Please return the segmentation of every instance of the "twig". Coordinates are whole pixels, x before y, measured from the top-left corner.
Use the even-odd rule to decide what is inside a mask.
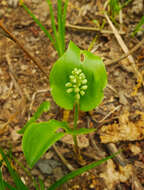
[[[59,151],[54,143],[53,147],[55,151],[60,158],[64,164],[70,171],[74,171],[75,169],[76,168],[72,168],[74,167],[69,163],[68,162]]]
[[[15,111],[17,112],[13,115],[15,116],[11,115],[13,116],[9,119],[11,121],[12,118],[16,116],[15,115],[16,115],[20,113],[22,117],[24,115],[25,111],[25,106],[24,106],[26,102],[26,99],[24,95],[23,94],[22,90],[17,82],[17,77],[14,72],[13,69],[10,59],[9,55],[7,52],[6,57],[9,68],[10,73],[9,71],[9,73],[11,77],[13,82],[16,89],[20,95],[22,99],[19,105],[19,109],[21,110]]]
[[[89,136],[91,143],[93,147],[96,151],[98,155],[98,157],[102,158],[106,155],[105,154],[101,149],[96,143],[94,139],[94,134],[96,133],[90,133]],[[90,128],[90,122],[91,120],[90,116],[87,116],[87,128]],[[96,155],[96,157],[97,157],[97,156]]]
[[[4,36],[8,37],[16,43],[26,54],[34,63],[36,65],[37,65],[38,68],[44,73],[47,78],[48,78],[48,75],[44,68],[42,66],[30,52],[24,48],[23,44],[18,40],[17,39],[14,35],[5,28],[2,24],[2,22],[0,22],[0,28],[7,34]]]
[[[9,73],[11,77],[15,87],[22,98],[24,98],[22,91],[16,80],[17,80],[17,77],[14,72],[13,69],[10,59],[9,55],[8,54],[7,52],[6,57],[9,68]]]
[[[116,164],[120,164],[122,166],[126,166],[127,163],[126,162],[123,157],[122,153],[117,154],[114,158],[114,160],[118,163]],[[105,145],[108,150],[110,153],[110,154],[114,154],[114,153],[118,152],[118,150],[115,144],[113,143],[109,143]]]
[[[104,118],[99,121],[99,123],[103,122],[105,120],[112,114],[116,111],[122,106],[120,105],[116,107],[105,116],[104,117]]]
[[[11,63],[10,59],[8,54],[6,54],[7,63],[8,63],[10,73],[9,71],[9,73],[12,79],[14,85],[18,92],[22,98],[21,102],[20,102],[19,106],[20,110],[19,108],[15,113],[10,116],[8,120],[1,128],[0,134],[4,133],[6,130],[9,123],[20,113],[21,113],[21,117],[25,112],[25,106],[24,106],[26,99],[25,101],[25,97],[24,97],[20,87],[19,86],[16,81],[15,77]]]
[[[113,65],[120,61],[124,59],[133,53],[138,49],[144,44],[144,37],[137,45],[130,50],[129,51],[129,52],[124,54],[118,58],[110,61],[105,62],[105,65],[110,66],[108,65]]]
[[[31,101],[29,108],[29,112],[28,119],[30,119],[30,114],[32,113],[30,113],[32,109],[33,103],[34,105],[35,98],[38,93],[43,93],[49,91],[49,87],[48,89],[39,90],[35,92],[32,96]]]
[[[128,53],[129,51],[127,47],[119,33],[111,21],[106,13],[104,13],[105,17],[107,20],[109,24],[112,29],[117,40],[122,49],[125,53]],[[132,55],[129,55],[128,57],[129,61],[132,65],[132,66],[137,78],[137,80],[142,80],[142,78],[143,78],[141,74],[138,70],[135,64],[134,57],[133,59]]]
[[[103,33],[107,34],[111,34],[115,33],[113,31],[103,30],[102,28],[102,30],[98,28],[94,27],[88,27],[82,26],[74,25],[67,23],[66,26],[68,28],[76,30],[91,31]],[[119,34],[125,34],[125,32],[119,32]]]

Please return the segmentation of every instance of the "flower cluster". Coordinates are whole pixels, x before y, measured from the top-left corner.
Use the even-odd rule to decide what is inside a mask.
[[[87,84],[87,80],[85,75],[82,71],[81,69],[75,68],[72,72],[72,73],[69,77],[70,82],[69,82],[64,85],[68,88],[66,92],[69,93],[75,92],[73,93],[75,93],[75,97],[77,101],[81,98],[79,97],[84,95],[86,90],[89,87],[85,84]]]

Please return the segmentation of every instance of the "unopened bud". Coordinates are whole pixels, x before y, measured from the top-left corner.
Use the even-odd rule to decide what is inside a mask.
[[[80,93],[82,96],[86,93],[82,90],[81,89]]]
[[[66,92],[69,93],[73,92],[73,88],[69,88],[69,90],[68,88]]]
[[[75,97],[78,101],[80,99],[80,95],[77,93],[75,96]]]
[[[69,82],[64,85],[67,87],[72,87],[72,83]]]
[[[87,79],[84,79],[82,82],[82,84],[86,84],[87,83]]]
[[[81,87],[82,90],[86,90],[88,87],[89,86],[85,85]]]
[[[74,90],[76,93],[79,92],[79,88],[77,88],[79,87],[75,88],[75,90]]]

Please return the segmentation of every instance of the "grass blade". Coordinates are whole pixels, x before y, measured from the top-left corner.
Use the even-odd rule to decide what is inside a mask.
[[[52,36],[48,31],[41,23],[39,20],[39,19],[36,18],[36,17],[30,10],[22,1],[21,4],[28,14],[32,17],[35,22],[41,29],[46,35],[50,40],[56,49],[55,43]]]
[[[4,186],[5,184],[6,189],[3,190],[9,189],[7,190],[17,190],[15,188],[8,183],[4,181]]]
[[[133,32],[132,31],[132,36],[135,36],[137,32],[141,30],[143,28],[141,28],[143,24],[144,26],[144,17],[143,15],[139,22],[136,26]],[[144,31],[144,28],[143,29]]]
[[[17,189],[22,190],[28,190],[28,189],[24,184],[14,169],[12,168],[10,163],[7,157],[1,148],[0,149],[0,153],[2,156],[5,162],[9,172],[12,178],[13,179]]]
[[[39,179],[40,189],[41,190],[45,190],[44,183],[41,179]]]
[[[65,49],[65,30],[66,16],[68,4],[68,0],[65,0],[65,2],[63,12],[63,20],[62,18],[63,24],[62,22],[63,28],[63,34],[64,40],[63,38],[64,44],[64,51]]]
[[[49,6],[50,15],[51,19],[51,23],[54,35],[55,41],[55,45],[58,52],[58,55],[61,56],[59,44],[58,39],[56,27],[54,14],[53,11],[51,0],[46,0]]]
[[[70,173],[66,175],[59,180],[51,186],[46,190],[54,190],[59,187],[66,182],[71,179],[74,178],[74,177],[79,175],[99,165],[112,158],[117,154],[120,152],[120,151],[116,153],[103,159],[98,161],[85,166]]]
[[[64,51],[64,43],[63,28],[63,23],[62,18],[63,20],[62,15],[62,0],[57,0],[57,4],[58,10],[56,11],[58,11],[57,15],[58,19],[58,31],[60,40],[59,43],[60,50],[60,54],[63,55]]]
[[[5,190],[5,189],[4,180],[3,182],[1,167],[0,170],[0,190]]]

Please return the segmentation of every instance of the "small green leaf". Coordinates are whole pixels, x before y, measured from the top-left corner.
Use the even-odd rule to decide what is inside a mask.
[[[70,42],[69,46],[66,52],[57,60],[52,69],[50,75],[50,82],[51,92],[55,102],[60,106],[66,109],[71,110],[73,109],[75,103],[75,99],[78,95],[79,105],[80,110],[84,111],[88,111],[93,109],[98,105],[99,105],[103,97],[103,88],[106,86],[107,80],[106,72],[105,67],[100,57],[97,56],[85,50],[81,50],[72,42]],[[83,94],[83,92],[79,93],[76,94],[74,90],[75,88],[74,84],[76,79],[72,79],[73,75],[72,73],[76,69],[81,70],[85,77],[83,85],[87,84],[87,90],[86,88]],[[69,83],[73,83],[73,87],[72,90],[68,91],[70,88],[66,87]],[[83,58],[83,60],[81,60],[81,55]],[[80,88],[82,87],[81,85]]]
[[[65,134],[64,132],[57,132],[57,129],[62,128],[67,129],[66,122],[62,122],[55,120],[49,120],[48,122],[34,123],[31,124],[26,130],[23,137],[22,142],[23,151],[27,161],[31,168],[34,166],[34,165],[39,159],[47,150],[49,148],[57,141],[62,138]]]
[[[45,112],[49,111],[50,107],[50,102],[46,101],[44,102],[39,106],[37,110],[31,118],[25,125],[22,129],[18,131],[19,134],[23,134],[26,129],[29,125],[33,123],[40,117],[43,112]]]

